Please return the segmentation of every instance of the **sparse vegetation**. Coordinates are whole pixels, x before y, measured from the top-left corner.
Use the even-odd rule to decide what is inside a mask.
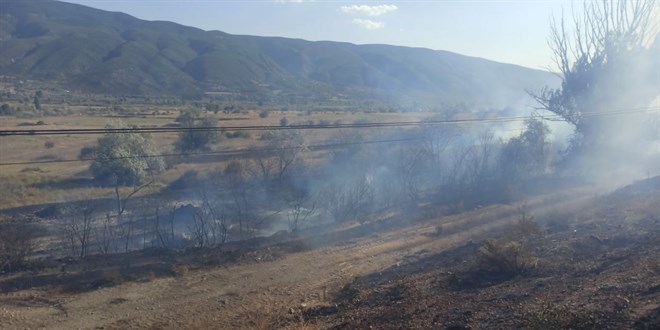
[[[542,304],[541,308],[537,311],[529,315],[528,324],[529,329],[540,330],[550,330],[569,329],[582,330],[593,329],[597,327],[589,312],[581,308],[575,306],[571,306],[567,304]]]
[[[521,238],[523,242],[527,242],[535,236],[541,234],[541,228],[535,220],[534,216],[529,214],[527,207],[523,205],[518,210],[518,219],[514,225],[513,230],[516,236]]]
[[[521,84],[547,83],[551,74],[461,56],[402,47],[345,45],[332,42],[307,42],[209,33],[163,22],[141,22],[121,14],[98,14],[79,6],[74,17],[57,7],[69,5],[52,1],[13,1],[0,18],[0,41],[12,58],[1,53],[0,105],[0,146],[0,324],[9,328],[273,328],[530,329],[642,328],[658,320],[660,194],[655,163],[644,173],[646,179],[610,194],[609,189],[592,186],[592,172],[565,166],[559,130],[552,132],[543,120],[559,118],[573,124],[577,133],[571,151],[606,138],[613,131],[599,131],[602,114],[590,115],[603,99],[630,112],[595,76],[611,79],[614,87],[631,77],[617,70],[649,55],[650,46],[637,43],[641,35],[605,31],[592,19],[602,14],[614,19],[619,7],[587,5],[585,26],[598,33],[585,32],[587,53],[577,45],[575,64],[566,63],[567,39],[562,23],[555,26],[552,42],[562,66],[563,86],[543,91],[536,99],[556,116],[543,117],[489,103],[523,94]],[[123,131],[98,132],[112,118],[121,118]],[[632,12],[633,24],[644,25],[645,0]],[[76,45],[63,57],[58,49],[72,39]],[[627,148],[619,148],[612,158],[628,158]],[[645,102],[652,93],[640,90],[636,95]],[[133,131],[137,127],[157,131],[149,135]],[[656,129],[646,133],[656,145]],[[514,87],[517,93],[497,94]],[[87,20],[103,18],[91,26]]]
[[[37,245],[35,229],[25,225],[16,223],[0,223],[0,271],[14,271],[26,265]]]

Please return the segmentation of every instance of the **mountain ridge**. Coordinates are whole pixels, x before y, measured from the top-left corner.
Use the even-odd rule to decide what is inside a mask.
[[[388,99],[392,101],[413,100],[425,103],[451,103],[466,102],[502,106],[524,97],[525,91],[556,83],[556,77],[547,72],[440,50],[378,44],[357,45],[345,42],[325,41],[309,41],[295,38],[234,35],[215,30],[207,31],[167,21],[145,21],[120,12],[110,12],[74,4],[49,0],[3,1],[0,19],[0,70],[6,74],[45,80],[53,80],[84,91],[108,94],[166,95],[196,98],[208,91],[225,91],[244,94],[257,99],[279,97],[283,94],[314,98],[327,98],[337,94]]]

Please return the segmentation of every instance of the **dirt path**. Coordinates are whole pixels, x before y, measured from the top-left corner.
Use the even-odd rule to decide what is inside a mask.
[[[377,233],[359,240],[286,255],[273,261],[224,266],[208,270],[192,271],[180,277],[155,279],[148,282],[133,282],[79,294],[54,294],[36,290],[26,290],[0,295],[0,328],[15,329],[35,328],[74,329],[100,328],[109,329],[130,329],[163,328],[167,329],[214,328],[238,329],[267,327],[265,322],[272,322],[268,315],[283,313],[304,303],[313,304],[322,302],[325,294],[327,300],[354,277],[377,272],[422,253],[436,253],[457,246],[515,220],[517,205],[496,205],[454,216],[446,217],[384,233]],[[533,212],[541,212],[546,209],[572,207],[591,197],[583,189],[567,193],[538,197],[528,201],[526,206]],[[430,235],[441,222],[448,232],[441,237]]]

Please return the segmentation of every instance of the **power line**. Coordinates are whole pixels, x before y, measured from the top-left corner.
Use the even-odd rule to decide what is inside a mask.
[[[291,147],[271,148],[256,148],[218,151],[214,151],[193,153],[182,153],[156,154],[129,156],[115,157],[93,158],[71,159],[61,159],[37,161],[14,162],[8,163],[0,163],[0,166],[23,165],[48,164],[59,163],[83,162],[101,160],[106,161],[126,159],[146,158],[167,157],[216,155],[225,156],[235,156],[265,152],[271,152],[296,149],[306,149],[316,151],[354,145],[361,145],[385,143],[403,142],[419,140],[423,138],[407,138],[405,139],[395,139],[353,142],[339,143],[304,146],[305,145]]]
[[[401,142],[419,140],[423,138],[408,138],[404,139],[395,139],[341,143],[275,148],[257,148],[191,153],[177,153],[98,158],[64,159],[2,163],[0,166],[44,164],[60,163],[83,162],[101,160],[105,161],[136,158],[172,157],[216,155],[223,156],[235,156],[265,152],[271,152],[283,150],[303,148],[314,151],[355,145]],[[199,130],[261,130],[294,129],[352,128],[373,127],[393,127],[419,125],[417,126],[451,123],[496,122],[519,121],[534,118],[548,119],[548,117],[557,117],[557,115],[550,116],[526,116],[483,119],[449,120],[437,120],[422,122],[394,122],[353,124],[326,126],[274,126],[257,126],[192,128]],[[105,129],[101,130],[95,129],[51,130],[40,130],[40,131],[57,133],[65,131],[74,131],[70,134],[128,133],[142,132],[142,128],[123,128],[119,129]],[[605,112],[582,113],[585,117],[618,115],[640,113],[648,113],[649,110],[656,111],[660,109],[650,110],[659,107],[654,106],[632,110],[624,110]],[[188,128],[179,128],[170,132],[188,131]],[[0,131],[0,136],[5,132],[19,132],[17,131]],[[518,129],[509,129],[508,131],[518,131]],[[32,135],[48,135],[46,134],[28,134]],[[149,130],[158,128],[144,128]],[[28,135],[26,134],[12,134],[16,135]]]
[[[524,116],[470,119],[432,120],[411,122],[407,121],[366,123],[319,125],[303,125],[283,126],[265,125],[243,126],[218,126],[196,127],[141,127],[119,128],[98,128],[76,129],[45,129],[23,130],[0,130],[0,137],[4,136],[69,135],[110,134],[139,133],[171,133],[193,131],[257,131],[290,130],[340,129],[345,128],[368,128],[391,127],[423,126],[430,125],[483,123],[497,123],[522,121],[534,118],[538,118],[551,120],[556,119],[562,119],[561,115],[554,115],[534,116]],[[585,117],[608,116],[641,113],[646,113],[660,110],[659,106],[652,106],[604,112],[584,112],[579,115]]]

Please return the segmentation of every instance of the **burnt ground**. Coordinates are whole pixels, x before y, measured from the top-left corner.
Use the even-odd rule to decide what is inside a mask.
[[[407,256],[403,262],[381,271],[357,278],[343,288],[332,303],[308,309],[303,313],[308,323],[328,329],[660,329],[660,178],[632,185],[600,198],[576,212],[551,211],[538,219],[540,231],[526,236],[519,233],[520,225],[516,224],[485,236],[499,236],[501,244],[511,241],[521,243],[523,252],[520,269],[510,273],[490,266],[481,257],[482,242],[473,240],[461,246],[435,254],[419,253]]]
[[[242,244],[173,253],[151,249],[126,255],[95,256],[81,260],[66,259],[46,260],[36,269],[0,276],[0,328],[105,329],[477,329],[657,329],[660,318],[660,178],[646,180],[603,196],[594,195],[594,189],[570,189],[529,198],[523,203],[493,205],[447,216],[430,207],[379,216],[364,224],[312,230],[296,237],[286,234]]]

